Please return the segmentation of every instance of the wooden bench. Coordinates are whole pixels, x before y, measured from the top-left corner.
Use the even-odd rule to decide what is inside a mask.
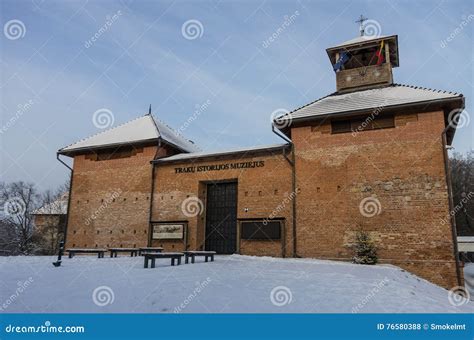
[[[119,252],[123,252],[127,253],[129,252],[131,257],[136,256],[138,255],[139,249],[137,248],[109,248],[110,253],[110,257],[117,257],[117,255]]]
[[[98,258],[103,258],[106,251],[106,249],[101,249],[93,248],[87,249],[89,248],[75,248],[71,249],[67,249],[67,251],[69,254],[69,258],[71,258],[77,254],[78,253],[82,253],[93,254],[97,253],[98,254]]]
[[[163,248],[161,247],[140,247],[138,253],[140,257],[144,252],[162,252],[163,250]]]
[[[191,258],[191,263],[195,263],[195,257],[200,256],[206,257],[205,258],[205,262],[208,262],[209,257],[210,258],[212,263],[214,260],[214,255],[217,253],[214,251],[184,251],[185,257],[185,261],[186,265],[189,261],[189,258]]]
[[[182,253],[165,253],[157,252],[153,253],[147,252],[149,253],[143,253],[144,259],[144,268],[148,268],[148,263],[151,259],[151,268],[155,268],[155,262],[157,258],[170,258],[171,260],[171,265],[174,266],[175,264],[175,260],[177,260],[177,265],[181,265],[181,259],[184,254]]]

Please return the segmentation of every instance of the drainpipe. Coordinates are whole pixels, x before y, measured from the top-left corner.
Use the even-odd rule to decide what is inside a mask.
[[[292,168],[292,192],[294,193],[294,197],[292,201],[292,222],[293,226],[292,230],[293,244],[293,252],[292,256],[295,258],[298,257],[297,252],[297,231],[296,226],[297,222],[296,209],[296,183],[295,160],[295,150],[293,142],[288,138],[284,135],[280,134],[279,131],[275,131],[275,127],[272,123],[272,132],[289,143],[291,150],[291,159],[287,158],[286,153],[284,156]]]
[[[461,272],[460,268],[458,248],[457,239],[457,232],[455,216],[452,212],[454,212],[454,208],[452,188],[451,171],[449,162],[449,158],[447,150],[447,132],[451,126],[448,124],[442,133],[442,141],[444,162],[445,170],[446,180],[448,191],[448,199],[450,214],[450,218],[452,229],[453,248],[456,268],[456,274],[457,278],[458,286],[462,286]]]
[[[57,153],[57,160],[66,167],[70,170],[70,177],[69,190],[68,199],[67,210],[66,221],[64,230],[64,234],[63,238],[64,246],[66,246],[67,234],[69,222],[71,202],[72,189],[73,181],[73,169],[66,163],[62,160],[60,159],[60,155],[61,154]],[[61,252],[61,249],[58,251]]]

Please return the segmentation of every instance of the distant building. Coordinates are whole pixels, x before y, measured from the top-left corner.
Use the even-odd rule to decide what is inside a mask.
[[[450,219],[449,180],[446,173],[446,146],[452,144],[457,122],[449,115],[465,108],[462,94],[394,83],[392,69],[399,66],[398,36],[373,37],[362,36],[327,49],[327,54],[335,70],[337,91],[277,118],[273,128],[288,141],[281,144],[212,152],[200,152],[195,144],[183,137],[151,114],[146,115],[63,148],[57,153],[74,159],[67,237],[67,247],[113,247],[163,246],[168,252],[189,249],[208,249],[223,254],[237,253],[253,255],[307,257],[351,261],[356,233],[361,230],[368,232],[377,246],[379,261],[397,265],[440,285],[450,287],[458,284],[455,231]]]
[[[67,218],[67,211],[69,192],[66,192],[52,202],[46,204],[31,213],[34,217],[34,224],[37,232],[44,236],[47,248],[52,252],[56,251],[58,244],[58,240],[62,238],[61,236],[64,232]]]

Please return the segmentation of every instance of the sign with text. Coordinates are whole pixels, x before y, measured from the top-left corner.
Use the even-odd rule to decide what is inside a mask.
[[[237,162],[231,163],[227,163],[208,165],[202,165],[182,167],[175,167],[175,174],[182,173],[192,173],[214,171],[226,170],[239,169],[248,169],[262,167],[266,164],[261,160],[259,161]]]
[[[184,223],[178,223],[172,224],[161,223],[153,225],[153,231],[152,238],[158,240],[176,240],[183,239],[184,235]]]

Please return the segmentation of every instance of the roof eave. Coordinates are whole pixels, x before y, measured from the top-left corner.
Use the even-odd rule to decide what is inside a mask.
[[[88,151],[96,151],[102,149],[106,149],[115,147],[128,145],[147,144],[151,144],[158,141],[159,137],[156,138],[146,139],[134,141],[126,142],[114,143],[92,146],[75,148],[71,149],[59,149],[56,154],[60,155],[71,156],[87,152]]]
[[[182,147],[179,146],[173,143],[172,143],[165,139],[160,136],[159,138],[163,143],[168,145],[176,149],[185,153],[191,153],[194,151],[187,150]],[[197,152],[199,151],[195,151],[193,152]]]

